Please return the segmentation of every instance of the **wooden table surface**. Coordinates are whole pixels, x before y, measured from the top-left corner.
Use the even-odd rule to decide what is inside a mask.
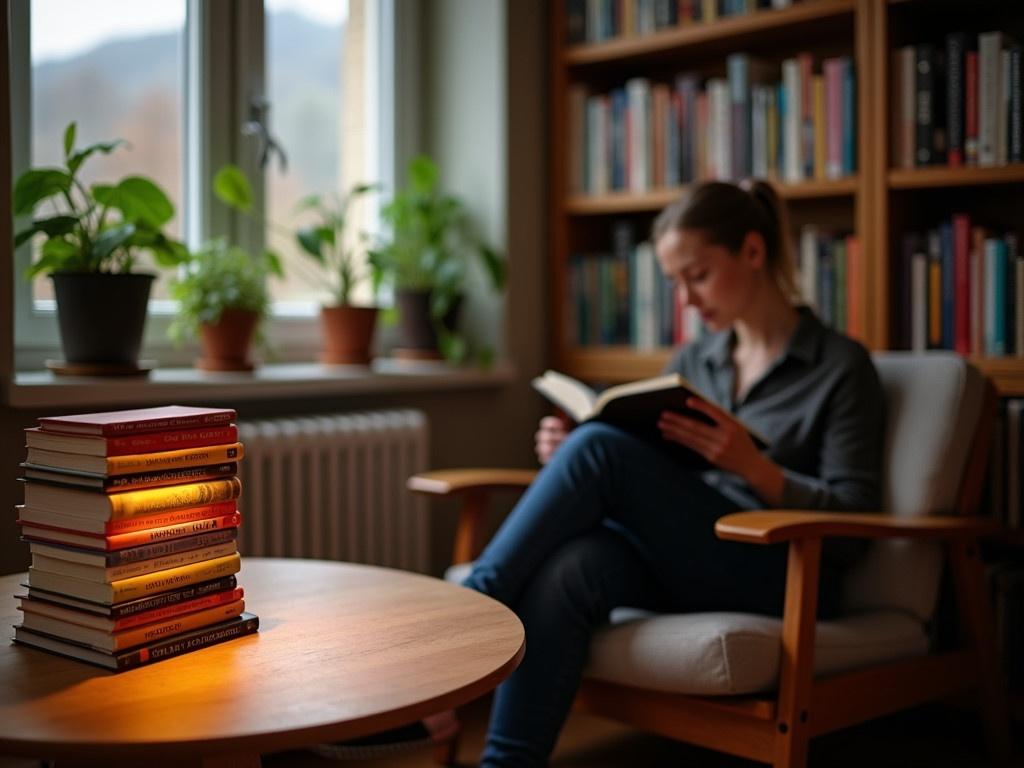
[[[258,765],[258,754],[317,743],[351,738],[394,727],[469,701],[494,688],[516,668],[524,653],[524,628],[510,610],[481,594],[432,578],[394,570],[327,561],[243,558],[239,582],[245,589],[246,609],[260,616],[259,633],[119,674],[0,640],[0,754],[79,760],[200,762],[205,765]],[[19,620],[13,597],[25,575],[0,576],[0,623],[9,628]]]

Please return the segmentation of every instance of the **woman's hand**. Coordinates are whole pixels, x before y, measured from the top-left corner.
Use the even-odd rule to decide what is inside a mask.
[[[781,468],[759,450],[744,426],[722,409],[706,401],[691,396],[686,403],[687,407],[708,416],[714,423],[708,424],[674,412],[664,411],[659,418],[658,427],[664,439],[678,443],[692,449],[714,466],[744,478],[765,501],[773,505],[780,503],[784,484],[784,477]]]
[[[538,430],[535,434],[535,450],[539,461],[542,465],[548,463],[554,453],[567,436],[568,432],[565,422],[556,416],[549,416],[541,419]]]

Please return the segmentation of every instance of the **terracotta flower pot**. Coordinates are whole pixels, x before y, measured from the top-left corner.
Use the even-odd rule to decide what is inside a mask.
[[[360,307],[345,305],[339,306],[321,307],[321,321],[324,337],[324,348],[320,356],[321,362],[328,364],[368,364],[371,358],[370,349],[373,339],[378,310],[374,307]]]
[[[196,366],[204,370],[219,371],[251,371],[256,367],[250,357],[253,335],[259,319],[258,314],[250,310],[225,309],[216,324],[205,324],[201,326],[201,345],[203,356],[196,361]]]

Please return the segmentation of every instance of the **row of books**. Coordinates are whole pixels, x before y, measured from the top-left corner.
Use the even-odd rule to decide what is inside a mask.
[[[711,77],[702,84],[699,74],[680,74],[672,85],[637,77],[606,93],[590,93],[583,84],[572,84],[569,93],[570,190],[575,193],[597,195],[619,190],[642,192],[653,188],[670,187],[703,179],[728,179],[755,176],[794,182],[809,179],[837,179],[856,173],[855,71],[850,56],[825,59],[816,74],[811,54],[805,53],[782,62],[780,83],[778,68],[739,53],[727,57],[727,78]]]
[[[241,484],[236,471],[245,449],[237,440],[234,410],[170,406],[155,408],[44,418],[25,432],[27,455],[23,464],[24,504],[18,507],[18,522],[32,555],[25,595],[18,595],[23,622],[14,629],[16,642],[119,671],[174,656],[257,631],[259,618],[245,610],[244,593],[235,576],[242,567],[237,546]]]
[[[660,30],[698,23],[712,22],[720,18],[746,14],[762,8],[783,8],[791,5],[793,0],[566,0],[567,30],[569,44],[600,42],[614,38],[650,34]]]
[[[900,168],[935,164],[993,166],[1024,160],[1024,130],[1022,122],[1021,45],[1009,44],[1004,32],[992,31],[973,36],[960,31],[948,34],[942,45],[928,42],[900,47],[894,52],[893,71],[894,115],[893,124],[893,163]]]
[[[949,349],[959,353],[990,356],[1024,355],[1024,266],[1016,233],[999,234],[973,224],[969,215],[961,213],[927,232],[909,232],[904,235],[901,280],[902,309],[897,318],[900,345],[914,350]]]
[[[692,307],[683,306],[673,284],[661,273],[651,242],[636,243],[632,222],[623,220],[612,225],[612,251],[573,254],[569,265],[566,327],[569,345],[592,346],[627,345],[641,351],[682,344],[698,338],[703,331],[698,312]],[[799,240],[798,279],[802,301],[814,308],[823,322],[839,331],[858,337],[863,337],[865,325],[861,292],[864,284],[863,263],[859,241],[853,235],[838,235],[822,232],[812,225],[801,228]]]
[[[566,323],[569,344],[582,346],[627,345],[639,351],[648,351],[667,346],[678,345],[697,338],[702,331],[699,314],[693,307],[682,307],[678,293],[661,272],[656,260],[653,247],[648,241],[634,247],[623,256],[612,253],[575,254],[571,259],[569,274],[569,300],[565,306],[571,314]]]
[[[836,235],[819,231],[817,227],[808,225],[801,229],[799,241],[798,277],[801,299],[815,310],[822,322],[840,332],[863,339],[865,329],[864,308],[861,293],[864,283],[864,265],[859,241],[854,235]]]

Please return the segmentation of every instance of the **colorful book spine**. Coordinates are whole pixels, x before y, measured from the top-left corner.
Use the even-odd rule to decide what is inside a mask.
[[[946,78],[947,132],[947,163],[951,166],[962,166],[965,162],[964,86],[964,67],[966,43],[966,35],[962,32],[947,33],[945,44]]]
[[[241,482],[239,478],[233,477],[228,479],[118,493],[105,496],[109,503],[109,519],[114,520],[150,515],[171,510],[191,508],[237,499],[241,493]]]
[[[110,567],[157,558],[235,541],[238,529],[230,528],[223,528],[187,537],[108,552],[100,552],[64,545],[42,542],[30,542],[30,550],[33,554],[37,553],[71,561]]]
[[[26,462],[20,465],[25,471],[25,478],[71,487],[87,488],[107,493],[112,493],[227,478],[237,474],[238,464],[231,462],[208,466],[189,467],[177,469],[121,475],[110,477],[88,472],[80,472],[68,469],[58,469]]]
[[[18,627],[15,631],[15,642],[75,658],[117,671],[123,671],[186,653],[257,632],[259,624],[258,617],[248,612],[226,622],[190,631],[172,638],[130,650],[109,654],[62,641],[55,638]]]
[[[76,562],[65,559],[66,552],[44,555],[33,552],[32,567],[34,571],[43,571],[98,583],[109,584],[131,578],[150,574],[230,555],[236,551],[236,543],[233,536],[229,540],[207,547],[164,555],[146,560],[134,561],[107,567]]]
[[[965,214],[957,214],[953,216],[952,225],[954,275],[954,350],[961,354],[966,355],[971,353],[971,310],[970,269],[970,218]]]

